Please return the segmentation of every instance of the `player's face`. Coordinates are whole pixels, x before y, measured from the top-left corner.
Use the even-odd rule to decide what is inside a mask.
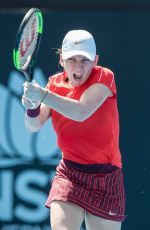
[[[91,61],[85,57],[83,56],[77,55],[65,60],[60,60],[62,61],[61,63],[64,68],[65,71],[68,77],[69,81],[69,82],[71,85],[76,87],[81,85],[85,82],[86,82],[90,75],[94,66],[97,64],[97,59],[98,59],[97,55],[94,61]]]

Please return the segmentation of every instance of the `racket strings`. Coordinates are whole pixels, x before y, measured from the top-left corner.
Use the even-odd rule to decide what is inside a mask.
[[[39,17],[37,17],[37,14],[33,14],[27,23],[23,31],[20,42],[19,49],[19,53],[20,65],[21,69],[26,69],[28,65],[29,64],[33,53],[36,47],[37,42],[38,38],[38,32],[41,21],[40,23]]]

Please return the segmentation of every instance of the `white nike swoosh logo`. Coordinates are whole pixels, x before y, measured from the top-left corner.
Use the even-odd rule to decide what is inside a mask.
[[[75,41],[75,43],[76,45],[87,41],[83,40],[81,41]]]
[[[110,215],[115,215],[117,214],[110,211],[109,214]]]

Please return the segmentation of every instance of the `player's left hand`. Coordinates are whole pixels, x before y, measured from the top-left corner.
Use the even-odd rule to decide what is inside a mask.
[[[24,94],[22,97],[22,105],[27,109],[34,109],[38,108],[41,103],[39,102],[41,101],[37,101],[33,102],[32,100],[32,103],[29,99],[25,98]]]
[[[46,92],[46,89],[42,88],[34,79],[34,81],[30,83],[28,82],[26,82],[23,84],[24,88],[24,96],[30,100],[31,101],[37,101],[41,102]]]

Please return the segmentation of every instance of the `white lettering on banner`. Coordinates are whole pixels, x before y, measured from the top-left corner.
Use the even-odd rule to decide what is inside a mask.
[[[28,170],[24,172],[24,171],[20,174],[18,176],[15,187],[17,196],[22,200],[35,206],[37,207],[31,209],[31,208],[26,207],[24,204],[20,204],[16,207],[15,212],[15,216],[19,219],[24,221],[28,221],[31,223],[38,223],[42,221],[47,218],[48,213],[46,207],[45,209],[44,204],[46,200],[46,194],[42,192],[37,189],[33,188],[30,187],[30,184],[33,184],[42,188],[46,187],[46,186],[48,182],[48,178],[46,174],[44,172],[35,170]]]
[[[12,220],[12,216],[13,208],[12,210],[13,204],[13,189],[12,191],[13,185],[13,174],[10,170],[6,171],[4,169],[0,175],[0,220],[8,221]]]
[[[7,221],[12,221],[14,217],[21,221],[31,223],[39,223],[45,220],[49,215],[49,211],[44,205],[48,194],[45,193],[46,188],[49,183],[49,179],[53,177],[54,171],[51,171],[49,174],[43,171],[39,170],[31,169],[21,171],[18,175],[14,176],[13,172],[9,170],[1,170],[0,175],[0,210],[4,210],[0,212],[0,220]],[[20,201],[15,204],[14,200],[14,196]]]
[[[8,79],[7,85],[0,84],[0,98],[4,98],[0,102],[1,103],[0,128],[0,230],[50,230],[49,225],[49,210],[44,205],[46,201],[50,187],[50,183],[49,183],[54,175],[56,166],[60,160],[61,154],[56,143],[56,136],[51,123],[50,120],[46,123],[38,133],[31,133],[25,128],[24,119],[25,110],[21,103],[22,92],[24,80],[23,76],[18,71],[12,71]],[[46,84],[45,77],[40,69],[38,67],[35,71],[35,79],[43,88]]]

